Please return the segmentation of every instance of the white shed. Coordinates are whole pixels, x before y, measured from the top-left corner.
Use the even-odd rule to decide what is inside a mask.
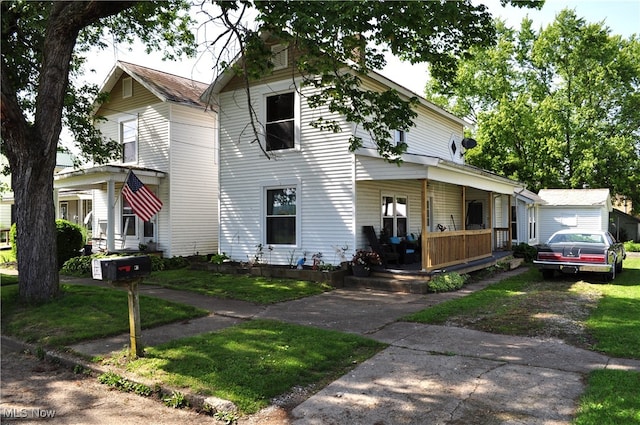
[[[612,210],[612,205],[609,189],[544,189],[539,191],[538,196],[544,201],[539,208],[539,238],[541,242],[545,241],[556,231],[569,228],[594,229],[608,231],[609,225],[609,215]]]

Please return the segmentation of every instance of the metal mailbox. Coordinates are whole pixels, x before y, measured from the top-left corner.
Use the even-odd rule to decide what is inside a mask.
[[[97,259],[92,260],[92,273],[93,279],[99,280],[118,281],[123,281],[148,276],[151,271],[151,259],[147,256],[130,256],[124,257]]]

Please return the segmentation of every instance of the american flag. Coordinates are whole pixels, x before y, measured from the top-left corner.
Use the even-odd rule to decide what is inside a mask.
[[[130,205],[136,215],[145,221],[150,221],[153,216],[160,210],[163,204],[158,197],[145,187],[143,183],[139,180],[135,174],[131,171],[122,190],[123,195]]]

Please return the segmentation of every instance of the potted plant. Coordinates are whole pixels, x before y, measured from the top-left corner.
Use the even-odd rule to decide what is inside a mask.
[[[382,264],[381,258],[376,252],[364,250],[358,250],[354,255],[350,263],[354,276],[366,277],[371,273],[371,269],[373,266]]]

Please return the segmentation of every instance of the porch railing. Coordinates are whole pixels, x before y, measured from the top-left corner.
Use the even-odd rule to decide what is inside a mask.
[[[494,246],[496,250],[511,250],[511,240],[509,236],[509,228],[494,228],[495,233],[494,234]]]
[[[488,257],[492,255],[492,229],[482,229],[480,230],[454,231],[449,231],[437,233],[434,232],[426,234],[425,246],[424,246],[426,257],[426,269],[430,270],[456,264],[460,264],[466,262]],[[424,257],[422,262],[425,263]]]

